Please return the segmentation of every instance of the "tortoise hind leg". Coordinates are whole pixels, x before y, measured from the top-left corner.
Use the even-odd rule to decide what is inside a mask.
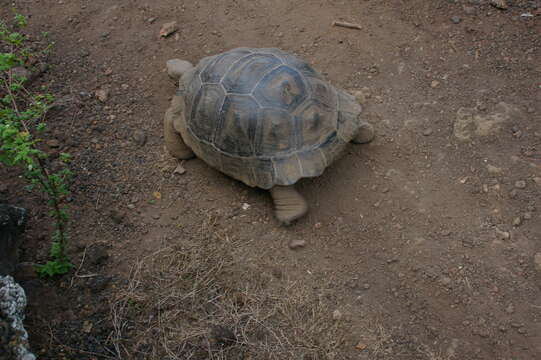
[[[186,145],[181,136],[174,126],[175,119],[181,116],[184,116],[183,111],[183,98],[179,96],[175,96],[172,101],[170,106],[167,110],[164,117],[164,139],[166,148],[171,155],[179,159],[186,160],[194,157],[193,151]]]
[[[275,211],[275,215],[279,222],[285,225],[289,225],[293,221],[303,216],[307,213],[308,207],[306,201],[301,194],[297,192],[293,186],[275,186],[269,190],[274,201]]]
[[[375,131],[373,125],[370,124],[366,122],[362,122],[357,133],[353,139],[352,140],[353,143],[358,144],[363,144],[371,142],[374,139],[375,135]]]

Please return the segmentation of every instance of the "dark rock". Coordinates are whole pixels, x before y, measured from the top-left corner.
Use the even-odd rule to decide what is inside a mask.
[[[145,132],[144,131],[139,129],[140,130],[135,130],[132,136],[133,141],[139,146],[143,146],[145,145],[147,140],[147,136]]]
[[[18,254],[19,238],[25,227],[27,217],[26,210],[24,209],[4,204],[0,204],[0,275],[12,274],[18,261]]]
[[[114,209],[110,211],[110,216],[114,223],[118,224],[122,223],[126,215],[126,213],[122,211],[114,210]]]
[[[101,244],[97,244],[87,249],[86,256],[86,260],[88,264],[96,266],[96,265],[100,265],[106,261],[108,261],[107,260],[109,256],[107,252],[106,245]]]
[[[86,288],[92,291],[93,294],[103,291],[111,281],[112,279],[111,277],[98,275],[98,276],[88,278],[86,282]]]
[[[34,76],[32,72],[29,70],[23,67],[15,67],[10,70],[11,75],[19,79],[26,79],[22,82],[27,82],[33,80]]]
[[[235,335],[232,330],[224,326],[217,325],[212,327],[211,331],[211,335],[216,344],[224,347],[233,345],[238,341]]]

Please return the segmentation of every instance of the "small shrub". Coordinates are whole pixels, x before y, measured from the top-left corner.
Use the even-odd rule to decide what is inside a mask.
[[[67,273],[72,267],[66,254],[68,214],[64,205],[64,200],[69,194],[66,181],[72,174],[66,165],[61,170],[54,172],[47,166],[47,154],[36,146],[40,141],[38,136],[43,133],[46,128],[45,119],[46,114],[54,100],[52,95],[47,93],[43,94],[35,93],[24,87],[28,80],[25,76],[27,67],[36,59],[45,54],[51,49],[53,44],[49,44],[42,49],[35,51],[28,46],[28,37],[19,31],[27,25],[27,18],[17,13],[12,26],[0,21],[0,162],[10,166],[17,166],[23,169],[25,176],[29,182],[29,189],[36,188],[46,194],[51,211],[50,215],[54,222],[54,231],[50,253],[52,259],[45,264],[38,266],[38,273],[42,276],[52,276]],[[62,153],[59,158],[64,164],[69,163],[69,154]]]

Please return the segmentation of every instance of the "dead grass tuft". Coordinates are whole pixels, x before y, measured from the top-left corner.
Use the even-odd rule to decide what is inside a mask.
[[[341,359],[338,349],[343,346],[345,332],[341,322],[333,321],[330,310],[322,297],[316,295],[301,284],[264,275],[235,260],[234,253],[240,245],[223,234],[215,233],[210,224],[206,224],[188,241],[179,241],[179,245],[163,248],[140,260],[134,267],[127,287],[121,291],[111,306],[111,317],[115,330],[111,338],[120,359],[254,359]]]

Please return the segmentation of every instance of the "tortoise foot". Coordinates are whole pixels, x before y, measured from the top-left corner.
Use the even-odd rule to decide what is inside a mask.
[[[373,125],[372,125],[368,123],[362,123],[358,131],[357,135],[353,138],[352,142],[356,144],[363,144],[371,142],[374,139],[375,135],[375,131]]]
[[[274,202],[275,210],[275,215],[278,221],[282,224],[288,226],[295,220],[299,219],[307,213],[308,207],[306,201],[301,194],[297,192],[293,186],[274,186],[270,191],[272,197]]]
[[[186,145],[179,132],[175,129],[174,125],[175,119],[178,119],[178,117],[183,116],[182,111],[183,110],[182,103],[183,100],[179,97],[174,97],[170,107],[168,108],[164,117],[164,140],[166,148],[171,155],[177,159],[186,160],[193,158],[195,155],[191,149]]]

